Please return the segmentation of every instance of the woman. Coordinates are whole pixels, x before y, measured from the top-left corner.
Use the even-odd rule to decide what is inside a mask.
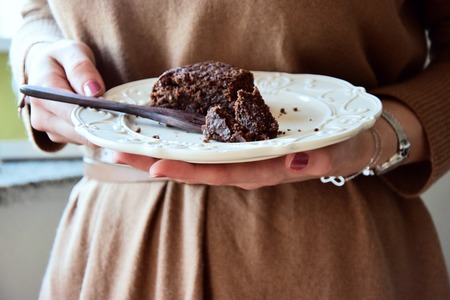
[[[158,76],[166,69],[206,60],[223,61],[246,69],[319,74],[337,77],[363,87],[380,98],[389,116],[379,119],[372,130],[333,146],[258,162],[220,165],[204,165],[119,153],[114,153],[113,162],[130,165],[133,169],[106,161],[101,149],[96,148],[75,132],[69,116],[74,106],[31,99],[22,102],[22,112],[32,138],[41,149],[55,152],[68,143],[87,145],[86,175],[74,189],[60,225],[41,292],[42,299],[200,299],[445,299],[450,297],[449,281],[435,229],[419,195],[448,170],[450,165],[448,132],[450,80],[450,7],[445,0],[403,1],[258,1],[250,4],[243,1],[79,1],[37,0],[25,2],[24,25],[12,44],[11,59],[17,82],[61,88],[96,97],[111,87],[134,80]],[[357,176],[340,187],[324,183],[318,179],[337,175],[350,178],[368,166],[379,168],[397,153],[401,161],[385,174],[377,176]],[[403,132],[410,143],[409,154],[399,148],[398,138]],[[431,42],[431,62],[424,68],[428,53],[426,34],[428,29]]]

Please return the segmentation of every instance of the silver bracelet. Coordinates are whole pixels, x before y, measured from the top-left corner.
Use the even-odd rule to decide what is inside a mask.
[[[387,121],[396,133],[398,141],[398,151],[386,162],[378,166],[374,167],[381,154],[381,140],[376,130],[372,128],[372,131],[375,143],[375,153],[368,165],[368,166],[361,171],[347,177],[339,176],[322,177],[320,178],[323,183],[331,182],[337,186],[343,186],[348,181],[362,174],[366,176],[381,175],[399,166],[409,155],[411,145],[403,128],[399,121],[391,114],[383,109],[381,117]]]
[[[398,144],[398,149],[397,153],[392,156],[388,161],[372,169],[370,175],[381,175],[386,173],[392,170],[400,165],[409,155],[411,145],[409,140],[402,126],[398,120],[394,116],[388,112],[384,110],[381,116],[389,123],[394,130],[397,136]]]

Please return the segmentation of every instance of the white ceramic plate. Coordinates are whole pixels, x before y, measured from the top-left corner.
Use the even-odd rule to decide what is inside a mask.
[[[201,134],[189,133],[165,126],[153,121],[121,113],[78,107],[73,111],[72,118],[78,132],[96,145],[115,150],[159,158],[171,159],[199,163],[229,163],[253,161],[267,159],[295,152],[309,150],[327,146],[347,139],[372,126],[381,112],[381,102],[375,97],[365,92],[363,88],[354,86],[345,81],[330,77],[318,75],[263,72],[254,71],[255,82],[272,113],[279,122],[281,134],[275,139],[253,142],[236,143],[206,142]],[[111,100],[145,105],[149,100],[149,95],[156,78],[152,78],[128,83],[109,90],[104,97]]]

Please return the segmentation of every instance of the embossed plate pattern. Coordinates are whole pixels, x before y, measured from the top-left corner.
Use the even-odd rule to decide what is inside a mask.
[[[230,163],[254,161],[272,158],[290,153],[309,150],[327,146],[347,139],[372,126],[381,113],[382,106],[380,101],[360,87],[356,87],[343,80],[320,75],[279,73],[254,71],[255,83],[272,112],[279,122],[281,134],[275,139],[254,142],[236,143],[205,142],[201,134],[188,133],[145,119],[121,113],[78,107],[74,109],[72,116],[77,132],[96,145],[114,150],[159,158],[171,159],[199,163]],[[128,83],[109,90],[104,97],[111,100],[144,105],[149,101],[149,95],[156,78],[152,78]]]

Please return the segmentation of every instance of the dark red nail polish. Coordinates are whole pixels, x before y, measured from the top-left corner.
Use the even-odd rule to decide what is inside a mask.
[[[290,163],[290,169],[295,170],[301,170],[305,168],[308,164],[309,157],[308,156],[308,155],[302,152],[294,154],[294,157]]]

